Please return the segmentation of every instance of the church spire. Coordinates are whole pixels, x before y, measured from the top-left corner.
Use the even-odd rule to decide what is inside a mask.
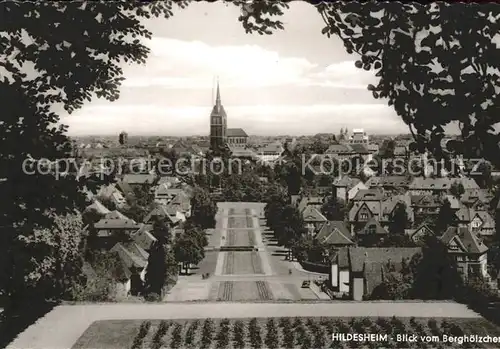
[[[220,92],[219,85],[219,79],[217,76],[217,81],[216,98],[216,102],[217,110],[220,110],[221,102]]]

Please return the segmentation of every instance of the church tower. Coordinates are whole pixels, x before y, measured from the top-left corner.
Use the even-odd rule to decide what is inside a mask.
[[[227,116],[223,106],[222,106],[220,94],[219,83],[217,80],[216,101],[211,113],[210,118],[210,147],[212,151],[216,151],[220,149],[226,145],[227,123]]]

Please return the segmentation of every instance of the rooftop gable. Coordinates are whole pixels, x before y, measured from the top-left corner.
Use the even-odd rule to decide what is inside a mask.
[[[468,227],[453,227],[449,227],[440,239],[448,246],[452,241],[459,241],[465,250],[466,253],[483,254],[488,250],[487,246],[482,243]]]
[[[302,214],[304,221],[309,222],[326,222],[327,218],[316,208],[313,206],[310,205],[306,206],[302,212]]]
[[[354,244],[350,237],[350,233],[348,229],[343,221],[327,221],[321,228],[315,238],[322,243],[332,245],[349,245]]]
[[[247,133],[241,128],[228,128],[226,132],[226,136],[229,137],[248,137]]]

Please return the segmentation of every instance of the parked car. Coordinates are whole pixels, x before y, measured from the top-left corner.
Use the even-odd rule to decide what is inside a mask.
[[[310,282],[309,280],[305,280],[304,282],[303,280],[302,287],[303,288],[309,288],[310,286]]]

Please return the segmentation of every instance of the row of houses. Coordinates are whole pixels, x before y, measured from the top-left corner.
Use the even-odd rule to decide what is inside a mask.
[[[492,207],[493,194],[488,189],[480,189],[473,179],[467,178],[411,178],[399,176],[370,177],[365,183],[358,179],[346,177],[336,180],[333,184],[332,194],[346,203],[345,220],[330,221],[321,213],[326,197],[318,196],[293,196],[292,201],[301,213],[309,234],[322,243],[339,251],[332,266],[331,286],[337,292],[358,300],[369,294],[383,275],[384,269],[383,265],[389,259],[400,264],[402,254],[406,259],[418,252],[419,248],[407,249],[395,247],[390,249],[381,249],[373,247],[390,235],[389,229],[395,209],[400,205],[404,205],[408,224],[401,233],[406,234],[418,247],[424,236],[435,233],[431,223],[433,218],[438,214],[445,201],[449,202],[454,219],[449,228],[439,237],[448,247],[448,251],[456,260],[461,273],[466,277],[472,274],[481,275],[491,281],[487,268],[487,242],[496,232],[494,212],[500,208]],[[452,187],[458,182],[464,187],[464,193],[452,194]],[[364,280],[363,291],[359,290],[360,278]]]
[[[98,214],[101,218],[94,223],[90,229],[92,233],[90,246],[95,249],[117,258],[121,262],[116,266],[120,271],[111,271],[115,281],[113,290],[115,298],[124,298],[130,295],[137,295],[142,291],[142,286],[145,281],[145,275],[150,248],[156,239],[153,233],[154,222],[158,218],[165,219],[169,226],[173,241],[178,236],[183,233],[183,224],[191,214],[190,189],[184,186],[175,178],[164,178],[151,182],[152,176],[144,175],[126,175],[116,183],[103,188],[92,198],[92,202],[84,211]],[[154,207],[139,221],[129,218],[119,210],[127,206],[127,200],[137,186],[143,186],[149,189],[155,203]],[[109,209],[99,201],[103,197],[117,204],[114,210]],[[92,265],[87,265],[86,270],[92,270]]]

